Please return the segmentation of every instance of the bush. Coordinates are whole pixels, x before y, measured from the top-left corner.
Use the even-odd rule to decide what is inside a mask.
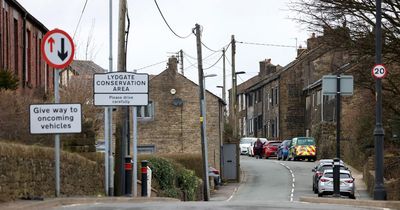
[[[15,74],[10,71],[4,70],[0,70],[0,90],[4,89],[5,90],[16,90],[18,87],[18,83],[19,83],[18,79],[15,75]]]
[[[149,166],[152,170],[153,177],[155,181],[156,188],[160,191],[160,195],[163,196],[178,198],[186,201],[187,200],[192,201],[196,199],[196,192],[198,188],[199,184],[199,178],[195,174],[193,170],[186,169],[180,164],[170,159],[163,157],[153,156],[142,156],[138,159],[143,159],[144,157],[148,157]]]

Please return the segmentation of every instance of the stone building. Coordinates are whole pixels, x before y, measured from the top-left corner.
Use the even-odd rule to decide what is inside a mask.
[[[81,77],[85,79],[93,80],[93,75],[97,73],[106,73],[106,70],[101,67],[92,61],[88,60],[74,60],[71,64],[71,65],[64,69],[60,71],[60,84],[63,85],[67,85],[69,80],[76,76]]]
[[[177,59],[173,57],[168,60],[168,65],[167,69],[157,75],[150,77],[149,86],[149,105],[146,107],[138,107],[138,116],[139,120],[138,131],[138,151],[150,153],[201,154],[200,112],[199,97],[199,86],[184,76],[178,73],[177,68]],[[223,118],[225,103],[222,99],[216,96],[207,90],[205,94],[206,100],[206,126],[208,146],[208,156],[209,164],[216,168],[220,169],[220,151],[223,138],[224,123]]]
[[[0,3],[0,69],[8,70],[14,73],[19,80],[19,90],[26,92],[32,90],[40,89],[47,93],[53,86],[53,68],[49,67],[42,58],[41,45],[43,37],[48,30],[45,26],[34,17],[15,0],[2,0]]]
[[[245,114],[245,121],[247,125],[246,130],[246,136],[263,137],[280,140],[289,139],[296,136],[302,136],[311,135],[313,127],[321,122],[331,122],[335,120],[334,116],[335,112],[335,98],[331,96],[323,96],[321,90],[322,86],[321,79],[323,75],[336,73],[339,68],[351,60],[347,53],[339,50],[333,49],[323,44],[322,39],[329,35],[329,31],[325,31],[327,33],[320,37],[313,36],[307,40],[307,49],[300,48],[296,59],[284,67],[272,64],[270,59],[261,61],[259,74],[238,86],[238,100],[245,94],[245,106],[242,110]],[[244,115],[239,113],[240,119]],[[241,128],[240,122],[237,126]]]

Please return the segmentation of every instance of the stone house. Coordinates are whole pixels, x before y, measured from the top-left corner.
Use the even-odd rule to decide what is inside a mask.
[[[88,60],[73,60],[73,62],[66,68],[60,71],[60,84],[63,85],[68,85],[68,81],[74,77],[77,76],[82,77],[91,81],[92,81],[94,73],[106,73],[106,70],[101,67],[92,61]]]
[[[138,153],[150,153],[201,154],[200,112],[199,93],[199,86],[184,76],[178,73],[177,68],[177,60],[174,56],[168,59],[168,65],[167,69],[157,75],[150,77],[149,86],[149,105],[145,107],[143,106],[137,108],[139,121],[138,128]],[[205,92],[206,101],[206,126],[208,146],[208,158],[210,166],[220,169],[220,152],[223,141],[224,120],[224,114],[225,102],[220,98],[208,91]]]
[[[4,69],[13,72],[19,81],[19,91],[28,92],[39,89],[44,91],[46,93],[53,88],[53,68],[49,67],[43,59],[42,59],[41,44],[43,37],[48,31],[48,29],[15,0],[2,0],[0,3],[0,69]]]

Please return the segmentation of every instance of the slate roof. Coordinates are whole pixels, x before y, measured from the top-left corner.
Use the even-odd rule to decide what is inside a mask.
[[[70,67],[74,72],[75,70],[75,74],[80,75],[92,75],[96,73],[106,73],[106,70],[101,67],[92,61],[86,60],[75,60],[71,63]]]

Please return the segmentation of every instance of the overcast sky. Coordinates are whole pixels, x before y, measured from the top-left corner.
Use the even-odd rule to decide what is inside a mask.
[[[202,42],[214,50],[220,50],[230,42],[231,35],[235,35],[236,41],[291,46],[300,45],[305,47],[305,42],[310,33],[291,19],[295,14],[291,14],[287,6],[288,0],[157,0],[158,4],[170,26],[178,35],[183,36],[189,35],[197,22],[203,27]],[[185,69],[185,76],[198,83],[196,59],[196,40],[194,35],[184,39],[176,37],[168,28],[164,22],[153,0],[127,0],[130,23],[127,62],[127,69],[130,71],[161,62],[161,64],[142,69],[138,72],[153,74],[157,74],[165,69],[167,58],[181,49],[187,54],[184,61]],[[88,0],[80,24],[75,32],[86,0],[16,0],[50,30],[57,28],[64,30],[74,37],[76,48],[76,59],[90,59],[104,68],[108,70],[109,62],[109,0]],[[245,75],[239,75],[238,82],[239,84],[257,74],[259,70],[259,61],[270,58],[273,64],[283,66],[294,60],[296,55],[296,47],[283,47],[243,44],[237,43],[236,64],[236,71],[246,71]],[[206,88],[221,97],[221,90],[214,86],[222,84],[222,60],[215,67],[205,70],[205,74],[217,74],[217,77],[207,78]],[[116,72],[117,57],[118,0],[113,0],[113,67]],[[203,68],[207,68],[216,62],[222,53],[215,53],[203,47],[202,49],[204,61]],[[230,65],[231,57],[230,47],[227,52],[227,91],[231,86],[231,69]],[[93,35],[88,50],[85,49],[91,30]]]

